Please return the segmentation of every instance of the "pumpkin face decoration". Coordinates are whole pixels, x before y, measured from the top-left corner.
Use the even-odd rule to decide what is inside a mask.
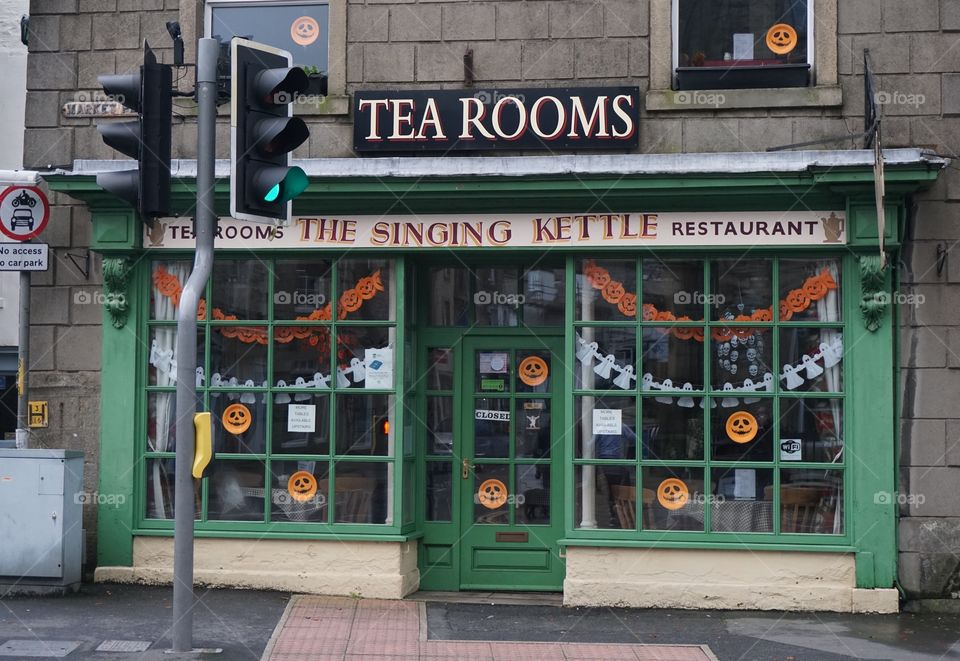
[[[521,361],[518,368],[518,376],[523,383],[529,386],[537,386],[545,382],[549,374],[549,370],[546,362],[541,358],[537,356],[528,356]]]
[[[489,509],[496,509],[507,503],[507,490],[506,486],[502,481],[495,479],[488,479],[481,484],[478,490],[477,497],[480,504]]]
[[[602,295],[605,301],[611,304],[617,304],[626,293],[622,283],[612,280],[603,288]]]
[[[605,270],[598,268],[593,272],[592,285],[595,289],[604,290],[611,280],[610,274]]]
[[[795,28],[788,24],[780,23],[772,26],[768,31],[766,37],[766,44],[770,51],[778,55],[784,55],[791,52],[796,48],[798,41],[798,36]]]
[[[221,421],[223,426],[226,431],[232,434],[241,434],[247,431],[252,423],[252,415],[249,409],[244,405],[237,402],[226,407],[221,417]]]
[[[316,479],[313,474],[307,471],[297,471],[289,478],[287,486],[288,492],[292,498],[298,502],[305,502],[309,500],[316,494],[318,485]]]
[[[309,16],[301,16],[293,21],[291,25],[291,37],[294,42],[301,46],[306,46],[311,44],[317,40],[320,30],[318,22],[313,18]]]
[[[669,510],[677,510],[685,506],[689,498],[689,492],[687,486],[682,480],[675,478],[667,478],[661,482],[657,489],[657,497],[661,506]]]
[[[636,317],[636,295],[631,293],[625,293],[620,299],[617,304],[618,309],[624,316],[631,317]]]
[[[726,423],[726,431],[729,438],[733,441],[741,444],[750,442],[756,437],[758,429],[756,418],[748,412],[744,411],[735,411],[728,419]]]
[[[806,280],[803,287],[804,293],[812,300],[818,300],[822,298],[826,295],[828,288],[826,284],[820,276],[814,276]]]
[[[797,313],[802,312],[808,308],[810,303],[810,299],[804,291],[803,289],[795,289],[790,291],[786,298],[786,304],[792,313]]]
[[[348,289],[341,294],[340,303],[341,307],[347,312],[354,312],[360,308],[363,300],[356,289]]]
[[[364,300],[372,299],[376,294],[376,287],[373,278],[368,276],[360,279],[357,283],[355,289],[360,298]]]

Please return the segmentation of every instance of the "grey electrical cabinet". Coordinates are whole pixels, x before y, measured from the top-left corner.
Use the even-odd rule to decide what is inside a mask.
[[[61,590],[79,586],[81,578],[82,531],[82,505],[84,498],[82,490],[83,454],[77,451],[34,449],[0,449],[0,563],[0,585],[15,586],[21,591],[42,591],[44,587]]]

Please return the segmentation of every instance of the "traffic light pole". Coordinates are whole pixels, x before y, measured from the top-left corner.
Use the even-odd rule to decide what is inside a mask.
[[[196,404],[196,349],[198,304],[212,270],[214,255],[214,236],[216,221],[214,210],[216,107],[217,93],[217,65],[220,49],[217,39],[203,38],[198,40],[197,57],[198,150],[196,183],[195,234],[196,238],[194,266],[181,294],[177,322],[176,456],[175,463],[175,515],[173,601],[173,652],[190,652],[192,647],[194,595],[193,591],[194,523],[195,507],[193,478],[191,473],[194,451],[194,416]]]

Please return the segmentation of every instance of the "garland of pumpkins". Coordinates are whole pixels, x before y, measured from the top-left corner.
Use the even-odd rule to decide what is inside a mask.
[[[808,309],[812,303],[825,297],[829,291],[837,289],[837,284],[828,269],[824,268],[818,274],[808,277],[801,287],[791,290],[785,298],[779,301],[780,321],[789,321],[794,314],[798,314]],[[593,288],[599,290],[604,301],[617,307],[624,316],[635,317],[637,310],[637,294],[626,291],[622,283],[613,279],[608,270],[598,265],[592,260],[586,260],[584,267],[584,273]],[[645,303],[641,307],[641,317],[643,321],[669,322],[685,322],[696,321],[685,315],[679,317],[668,311],[659,311],[653,304]],[[713,328],[710,335],[713,339],[722,342],[728,341],[735,335],[740,339],[745,339],[759,329],[747,327],[733,328]],[[665,333],[669,333],[681,340],[704,341],[704,329],[690,326],[659,329]],[[751,315],[738,315],[729,322],[773,322],[773,307],[755,310]]]
[[[379,269],[370,275],[360,278],[354,287],[346,290],[341,294],[337,307],[337,320],[344,320],[349,313],[359,310],[365,301],[370,300],[379,292],[385,291]],[[275,326],[274,331],[275,342],[286,344],[296,339],[306,341],[312,346],[325,346],[325,341],[329,334],[329,329],[305,326]],[[178,278],[159,265],[152,276],[153,283],[158,292],[169,299],[175,307],[179,305],[182,287]],[[222,326],[215,329],[225,337],[236,339],[246,343],[268,344],[267,330],[260,327]],[[329,303],[323,307],[315,309],[308,315],[294,317],[298,321],[330,321],[333,307]],[[212,308],[212,319],[220,321],[232,321],[238,319],[236,315],[228,315],[218,308]],[[206,319],[206,300],[201,298],[198,307],[198,320]]]

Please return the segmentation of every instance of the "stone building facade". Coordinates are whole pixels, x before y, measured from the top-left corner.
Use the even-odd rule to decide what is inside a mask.
[[[869,49],[879,84],[884,148],[915,147],[953,158],[960,140],[960,4],[954,0],[812,0],[816,52],[814,85],[807,88],[688,93],[672,91],[672,0],[330,0],[328,100],[301,111],[312,133],[295,158],[354,157],[349,95],[359,90],[461,88],[467,83],[486,88],[637,85],[641,100],[639,154],[694,154],[714,152],[763,152],[773,147],[861,133],[864,125],[863,50]],[[907,597],[950,599],[960,595],[960,561],[954,551],[960,542],[960,426],[955,399],[960,391],[960,309],[955,300],[960,289],[960,262],[952,257],[960,232],[954,218],[960,206],[960,178],[950,166],[931,189],[913,196],[901,260],[893,266],[900,282],[899,583]],[[37,170],[70,169],[76,159],[117,159],[103,143],[93,119],[68,119],[60,111],[65,103],[98,93],[97,75],[127,72],[139,64],[144,39],[169,63],[172,53],[164,24],[174,19],[182,25],[188,63],[194,62],[195,38],[204,34],[204,3],[196,0],[32,0],[24,165]],[[50,400],[50,428],[32,434],[35,445],[85,450],[87,489],[96,489],[101,409],[99,368],[101,356],[100,258],[93,253],[89,275],[81,272],[66,255],[86,252],[91,240],[90,212],[78,200],[56,192],[51,222],[45,236],[56,254],[51,271],[33,276],[31,396]],[[175,100],[173,158],[196,158],[196,115],[188,100]],[[218,157],[228,157],[229,125],[223,114],[218,137]],[[90,545],[95,545],[96,508],[84,508]],[[849,139],[814,148],[860,148],[863,140]],[[192,69],[183,69],[178,86],[190,89]],[[470,52],[473,65],[465,72],[465,54]]]

